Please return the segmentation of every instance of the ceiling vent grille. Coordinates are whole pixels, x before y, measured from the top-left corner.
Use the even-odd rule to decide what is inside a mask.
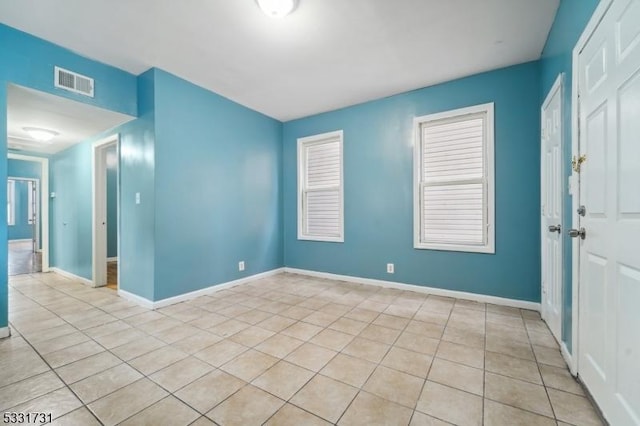
[[[59,88],[90,97],[94,97],[94,79],[79,74],[59,67],[55,67],[54,83],[55,87]]]

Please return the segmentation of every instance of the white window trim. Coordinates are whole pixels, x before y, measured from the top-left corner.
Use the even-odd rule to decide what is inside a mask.
[[[494,147],[495,143],[494,122],[494,103],[479,105],[422,116],[414,118],[414,248],[423,249],[495,254],[495,158]],[[422,140],[421,127],[424,123],[479,113],[486,113],[485,146],[486,177],[487,183],[485,201],[485,207],[487,215],[487,243],[481,246],[475,245],[443,244],[427,243],[422,241],[421,232],[421,219],[422,215],[421,208],[421,146]]]
[[[335,242],[344,243],[344,181],[343,164],[344,160],[343,147],[343,130],[330,132],[301,138],[297,140],[297,199],[298,209],[297,207],[298,224],[298,240],[330,242]],[[302,166],[303,162],[303,146],[317,143],[321,143],[329,139],[335,139],[338,138],[340,153],[340,177],[339,198],[340,202],[339,217],[339,236],[334,237],[310,235],[304,233],[303,208],[304,175],[305,171]]]
[[[8,226],[15,226],[15,179],[8,179],[8,184],[7,195],[8,205],[11,207],[8,210]]]

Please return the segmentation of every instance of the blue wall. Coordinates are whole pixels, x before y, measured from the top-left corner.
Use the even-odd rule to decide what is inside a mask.
[[[155,70],[155,138],[155,301],[283,266],[280,205],[282,124],[277,121],[160,70]],[[239,272],[237,263],[243,259],[246,263],[246,271]]]
[[[533,62],[466,78],[356,106],[284,123],[284,228],[285,264],[290,267],[394,281],[538,302],[540,298],[539,173],[539,63]],[[489,102],[495,102],[496,224],[496,255],[424,250],[413,249],[413,160],[412,121],[414,117]],[[296,166],[296,138],[344,129],[345,243],[297,241]],[[395,275],[386,274],[387,262],[395,264]]]
[[[33,235],[33,226],[28,223],[28,186],[26,181],[16,181],[15,188],[16,193],[15,214],[15,225],[8,227],[8,239],[12,240],[31,239]],[[15,177],[29,178],[41,180],[41,167],[40,163],[28,161],[8,159],[8,177]]]
[[[572,82],[572,51],[580,36],[598,4],[600,0],[562,0],[542,54],[541,62],[541,102],[543,102],[556,79],[559,74],[564,73],[563,114],[563,147],[565,178],[565,183],[571,172],[571,152],[572,140],[571,136]],[[564,243],[563,264],[563,302],[564,300],[562,334],[569,350],[572,351],[572,240],[563,232]],[[564,228],[568,229],[572,221],[572,197],[567,194],[564,201]]]
[[[6,157],[7,152],[6,129],[7,84],[13,83],[119,112],[133,115],[137,113],[136,89],[137,85],[136,77],[119,69],[80,56],[68,50],[4,25],[0,24],[0,89],[0,156]],[[56,65],[94,77],[96,89],[94,98],[88,98],[54,87],[53,82],[53,66]],[[7,232],[6,209],[0,209],[0,274],[0,327],[4,327],[8,324],[7,309]],[[7,181],[7,162],[3,160],[0,164],[0,181]],[[0,199],[6,200],[6,185],[0,185]]]
[[[107,185],[107,257],[112,258],[117,257],[117,196],[118,170],[117,166],[118,162],[118,154],[116,145],[107,149],[107,177],[106,181]]]

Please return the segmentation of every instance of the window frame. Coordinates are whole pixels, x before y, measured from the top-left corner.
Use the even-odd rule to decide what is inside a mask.
[[[344,175],[343,171],[344,157],[343,141],[344,139],[343,130],[334,131],[300,138],[297,139],[297,197],[298,231],[297,239],[308,241],[331,242],[344,243]],[[336,138],[339,144],[340,158],[340,184],[338,188],[339,194],[339,236],[325,236],[308,234],[304,232],[305,226],[304,219],[305,215],[304,196],[306,180],[306,147],[312,145],[319,145],[330,142],[335,142]],[[327,188],[316,188],[315,190],[326,190]]]
[[[7,226],[15,226],[15,185],[16,181],[13,179],[8,179],[7,182]]]
[[[414,118],[414,225],[414,249],[420,249],[461,252],[495,254],[495,138],[494,103],[488,103],[426,115]],[[423,143],[422,126],[427,123],[453,121],[464,117],[479,114],[485,114],[485,123],[483,147],[484,151],[484,194],[483,203],[486,216],[485,233],[485,243],[481,245],[436,243],[423,241],[422,236],[423,213],[422,209],[423,199],[422,188],[424,184],[422,180],[422,147]]]

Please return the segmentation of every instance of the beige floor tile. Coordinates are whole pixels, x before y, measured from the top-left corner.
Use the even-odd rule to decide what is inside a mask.
[[[433,361],[428,377],[429,381],[435,382],[481,396],[483,395],[484,381],[484,374],[483,370],[478,369],[438,358]]]
[[[273,316],[273,314],[255,309],[247,312],[239,315],[235,317],[235,319],[254,325],[255,325]]]
[[[390,346],[388,345],[362,338],[357,337],[343,349],[343,353],[350,355],[354,357],[364,359],[376,363],[380,362],[384,357],[390,348]]]
[[[206,413],[244,386],[245,382],[221,370],[215,370],[198,379],[176,392],[174,395],[201,413]]]
[[[260,425],[272,416],[285,402],[251,385],[247,385],[215,408],[206,414],[208,418],[221,425]]]
[[[155,426],[169,423],[176,426],[183,425],[189,425],[200,416],[197,412],[174,397],[169,396],[152,405],[119,424],[125,426]]]
[[[134,328],[130,328],[125,330],[116,332],[110,334],[102,335],[94,337],[94,340],[107,349],[112,349],[123,345],[130,342],[138,340],[146,336],[146,334]]]
[[[228,362],[249,349],[249,348],[229,340],[223,340],[217,343],[216,343],[201,351],[194,354],[194,356],[216,367],[219,367]]]
[[[151,336],[147,336],[130,342],[112,349],[111,352],[125,361],[127,361],[155,350],[165,345],[165,343]]]
[[[115,425],[164,398],[169,394],[150,380],[143,378],[88,405],[88,408],[106,425]]]
[[[485,334],[479,331],[462,328],[447,326],[442,336],[442,340],[450,342],[464,345],[479,348],[484,348],[485,344]]]
[[[551,348],[555,349],[559,349],[558,343],[556,341],[551,332],[543,332],[529,331],[528,335],[532,345],[542,346]]]
[[[540,346],[533,346],[533,350],[535,354],[536,359],[539,364],[544,364],[559,367],[565,367],[566,364],[561,354],[559,349],[555,348],[551,348]]]
[[[389,305],[388,303],[383,303],[372,300],[366,300],[362,302],[358,305],[358,309],[363,309],[371,311],[376,312],[379,314],[386,310]]]
[[[573,394],[560,391],[553,389],[548,389],[549,397],[552,403],[555,414],[557,419],[574,425],[587,426],[599,426],[603,424],[594,408],[589,401],[584,397]]]
[[[450,426],[451,424],[427,415],[418,411],[414,411],[411,421],[409,426]]]
[[[530,383],[490,373],[485,373],[485,397],[492,400],[508,405],[537,413],[545,416],[552,417],[553,413],[544,387]]]
[[[109,352],[102,352],[56,369],[56,373],[68,384],[71,384],[108,369],[109,369],[123,362],[114,355]]]
[[[296,320],[278,315],[273,316],[257,324],[260,327],[277,333],[296,323]]]
[[[520,329],[525,329],[524,321],[521,316],[504,315],[500,313],[488,312],[486,315],[487,322],[496,323],[507,326]]]
[[[266,330],[259,327],[253,326],[236,333],[228,339],[248,347],[253,347],[259,344],[275,334],[274,332]]]
[[[423,379],[382,366],[378,366],[361,389],[385,399],[413,409],[422,389],[425,380]]]
[[[314,376],[313,372],[285,361],[280,361],[253,381],[253,385],[266,391],[284,400],[288,400],[310,380]]]
[[[203,361],[193,357],[189,357],[176,363],[149,376],[149,378],[171,392],[174,392],[208,373],[214,369],[211,365]]]
[[[410,320],[406,318],[402,318],[382,313],[371,323],[373,324],[398,330],[402,330],[406,327]]]
[[[489,335],[486,340],[486,350],[532,361],[535,361],[535,357],[531,345],[527,342],[523,342],[511,339]]]
[[[462,391],[432,382],[427,381],[417,404],[416,410],[459,426],[478,426],[482,425],[483,405],[483,401],[481,397]]]
[[[356,397],[340,420],[338,424],[347,426],[350,425],[394,425],[403,426],[408,424],[411,418],[413,410],[374,395],[361,391]]]
[[[436,339],[440,339],[442,337],[444,330],[444,326],[427,322],[412,320],[405,329],[405,331],[415,334],[421,335],[432,338]]]
[[[325,329],[312,338],[309,342],[329,349],[337,351],[341,351],[345,347],[354,339],[354,336],[349,334],[329,329]]]
[[[51,367],[56,368],[104,351],[103,347],[90,340],[82,343],[44,354],[41,354]]]
[[[419,309],[412,319],[424,322],[431,323],[443,326],[447,323],[450,315],[450,310],[446,309],[440,312],[434,311],[428,309],[423,306],[423,308]]]
[[[584,394],[584,390],[580,384],[570,373],[566,367],[563,368],[540,364],[540,370],[545,385],[548,387],[567,392],[583,396]]]
[[[91,412],[85,407],[81,407],[53,421],[49,426],[100,426],[101,424]]]
[[[542,380],[539,371],[538,366],[535,362],[513,357],[507,355],[491,352],[486,352],[485,357],[485,369],[487,371],[538,384],[542,384]]]
[[[512,307],[492,304],[487,304],[487,312],[516,317],[521,317],[521,312],[519,308]]]
[[[355,358],[345,354],[338,354],[319,372],[321,374],[358,388],[362,387],[376,367],[376,364],[362,359]]]
[[[551,418],[543,416],[495,402],[487,399],[484,400],[484,426],[556,426],[555,420]]]
[[[266,340],[255,347],[255,349],[280,359],[285,357],[304,343],[303,341],[283,334],[276,334]]]
[[[154,338],[155,337],[168,344],[172,344],[188,337],[190,337],[202,331],[197,328],[190,325],[182,324],[175,327],[170,328],[154,334]]]
[[[359,391],[355,388],[321,375],[316,375],[313,379],[304,386],[289,402],[328,421],[334,423],[339,419]]]
[[[338,352],[310,343],[305,343],[288,355],[285,359],[287,361],[315,372],[320,371]]]
[[[216,424],[206,417],[204,416],[201,417],[190,425],[191,426],[217,426]]]
[[[395,346],[428,355],[435,355],[440,340],[408,332],[403,332],[395,343]]]
[[[359,338],[360,337],[386,344],[393,344],[400,334],[400,330],[379,326],[380,325],[370,324],[359,334]]]
[[[353,319],[342,317],[330,325],[328,328],[334,330],[353,335],[355,336],[359,334],[367,327],[368,323],[366,322],[360,321]]]
[[[298,322],[281,331],[281,333],[300,340],[307,341],[319,333],[323,328],[315,325],[303,322]]]
[[[379,316],[380,312],[375,311],[356,307],[344,315],[345,317],[369,323],[373,321]]]
[[[129,361],[129,364],[145,375],[149,375],[187,357],[187,354],[170,346],[165,346]]]
[[[258,351],[251,349],[235,357],[231,361],[219,367],[224,371],[247,382],[250,382],[278,362],[278,358],[276,358]]]
[[[136,327],[137,328],[149,334],[155,334],[162,331],[175,327],[183,323],[173,318],[168,317],[164,317],[159,319],[152,321],[147,322]]]
[[[40,357],[31,347],[28,346],[14,351],[9,351],[3,354],[0,358],[0,383],[7,385],[50,370],[44,361]]]
[[[422,378],[426,378],[433,359],[431,356],[393,346],[389,351],[381,363],[381,364],[390,368]]]
[[[34,376],[13,384],[6,386],[0,388],[0,412],[9,408],[26,402],[60,388],[64,387],[64,383],[51,371]]]
[[[52,419],[56,419],[80,407],[82,404],[68,388],[64,387],[31,400],[6,410],[10,412],[29,413],[36,412],[51,413]]]
[[[489,338],[497,338],[505,340],[514,340],[518,341],[529,344],[529,335],[524,327],[520,328],[516,328],[506,325],[499,323],[487,323],[487,328],[486,333]]]
[[[485,352],[481,349],[449,342],[445,341],[441,341],[438,347],[436,355],[437,358],[445,359],[451,361],[477,368],[484,368],[484,356]]]
[[[229,337],[249,327],[251,325],[234,319],[230,319],[226,321],[215,325],[207,329],[208,331],[224,338]]]
[[[303,425],[306,426],[330,426],[330,423],[295,406],[287,403],[274,414],[265,424],[265,426],[299,426]]]
[[[205,349],[223,340],[223,338],[208,332],[201,330],[190,336],[177,341],[170,345],[175,348],[192,355],[195,353]]]
[[[71,385],[71,388],[85,404],[87,404],[128,385],[138,380],[143,377],[140,373],[128,365],[124,363],[86,378]]]
[[[33,345],[36,350],[42,355],[57,351],[92,340],[82,332],[78,331],[66,335],[38,342]]]

